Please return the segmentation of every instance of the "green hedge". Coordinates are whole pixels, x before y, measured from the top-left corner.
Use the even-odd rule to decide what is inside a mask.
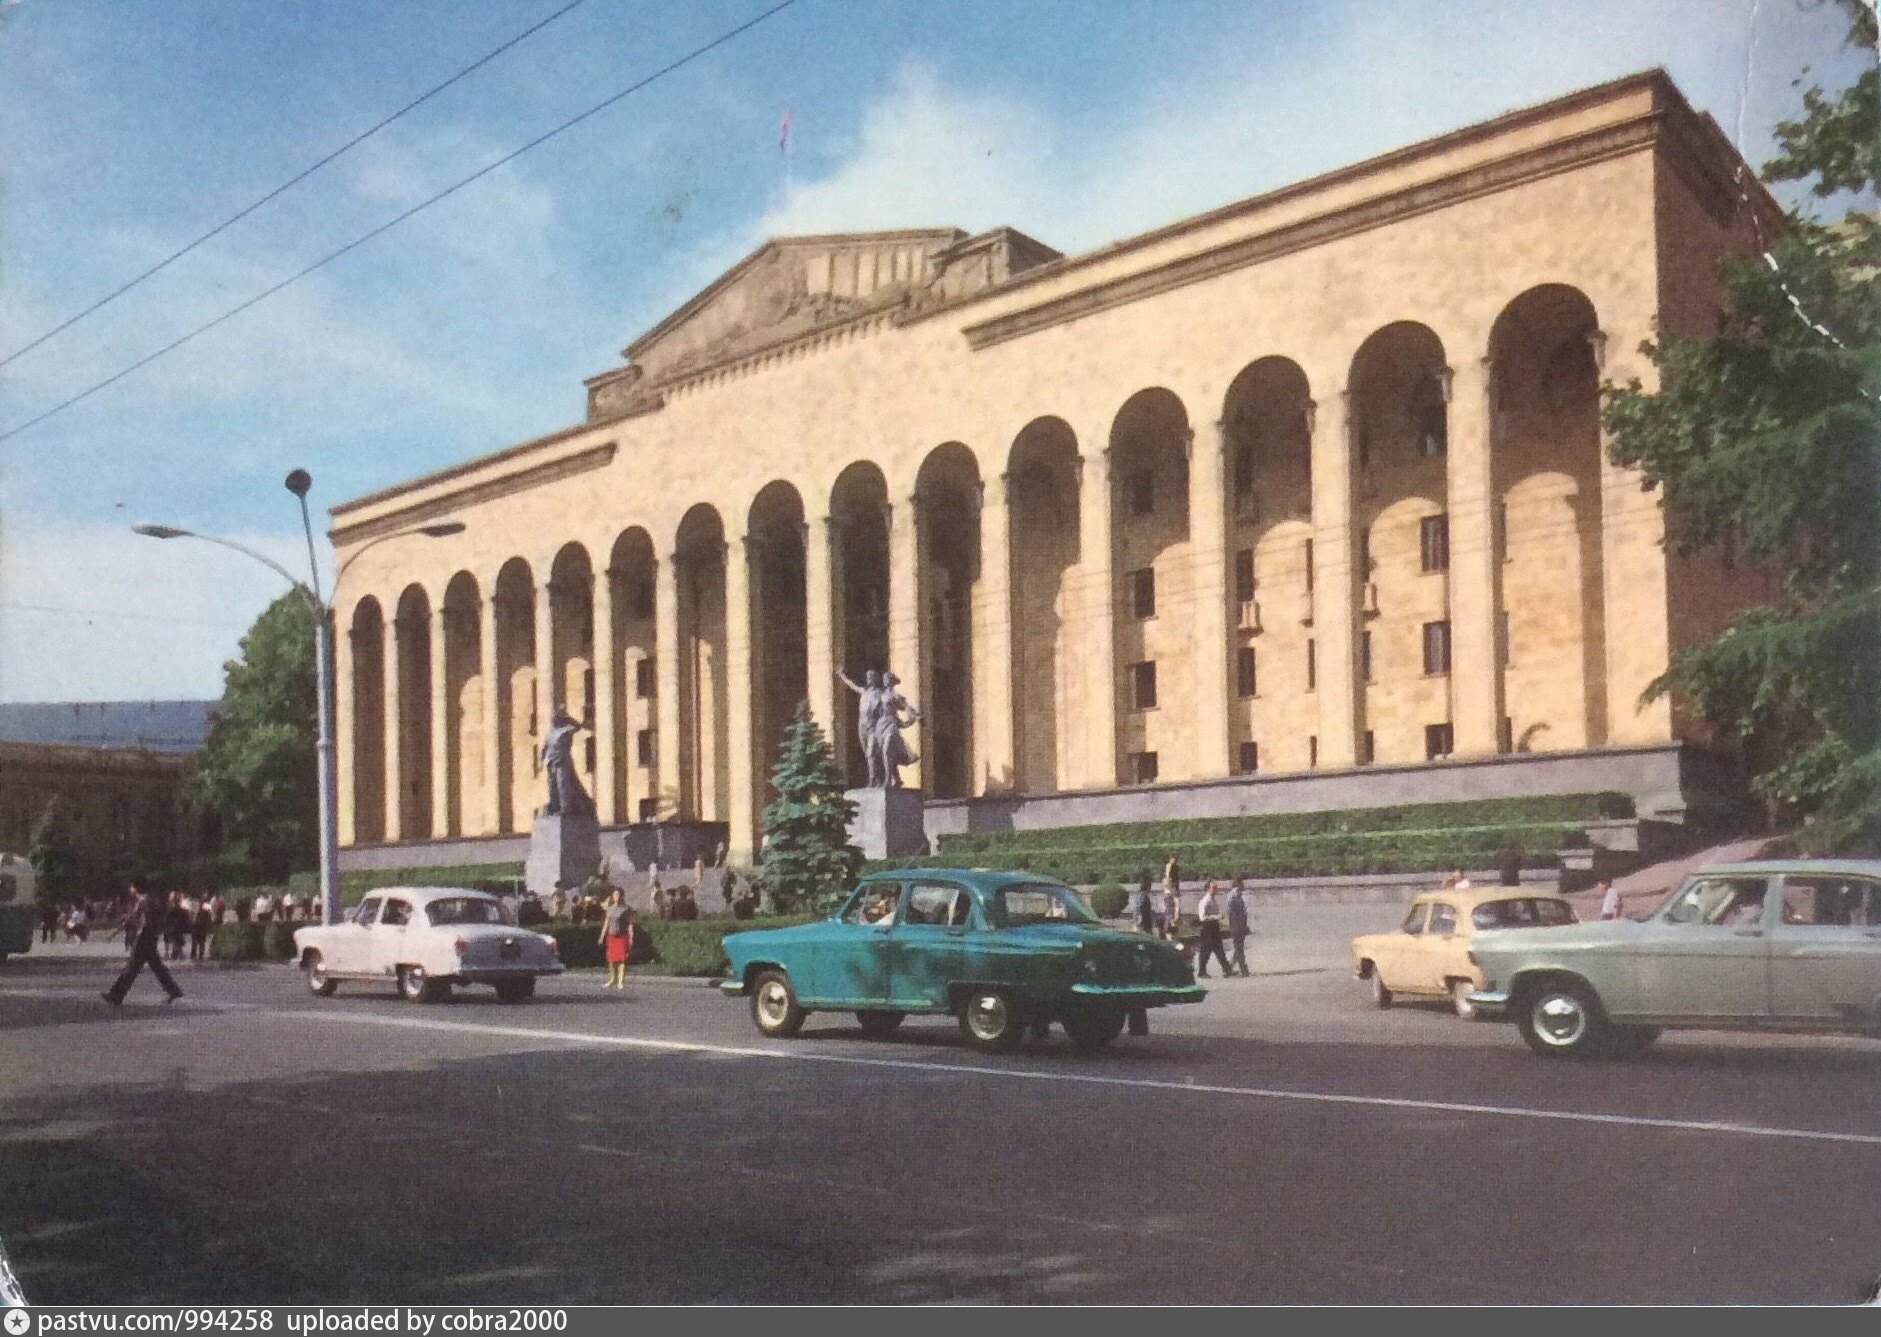
[[[1092,909],[1100,918],[1117,918],[1123,915],[1128,905],[1129,893],[1123,886],[1113,883],[1095,887],[1086,897]]]
[[[214,932],[209,942],[209,955],[212,960],[292,960],[294,955],[292,933],[296,928],[310,926],[306,921],[294,924],[273,922],[266,924],[238,922],[231,918]]]
[[[349,903],[357,900],[369,891],[386,886],[435,886],[462,887],[499,893],[519,889],[517,885],[525,874],[522,862],[498,862],[478,864],[427,866],[345,871],[341,875],[342,899]]]
[[[962,855],[1014,856],[1035,851],[1150,846],[1161,850],[1156,870],[1172,851],[1186,858],[1190,847],[1286,837],[1329,836],[1397,831],[1539,827],[1633,816],[1633,803],[1625,794],[1606,792],[1463,802],[1139,822],[1001,832],[971,832],[941,835],[937,853],[959,862]]]

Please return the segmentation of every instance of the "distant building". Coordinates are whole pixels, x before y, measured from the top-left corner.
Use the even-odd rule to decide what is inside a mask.
[[[0,703],[0,849],[23,854],[29,851],[32,829],[53,797],[62,799],[69,817],[81,888],[107,891],[127,872],[174,871],[212,842],[213,834],[182,797],[181,784],[186,760],[205,740],[212,701]]]

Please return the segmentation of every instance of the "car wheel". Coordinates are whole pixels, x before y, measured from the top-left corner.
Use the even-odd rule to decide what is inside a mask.
[[[1385,1009],[1392,1007],[1394,997],[1393,992],[1384,984],[1380,970],[1376,963],[1371,963],[1369,977],[1371,1001],[1376,1008]]]
[[[893,1034],[905,1017],[905,1012],[891,1010],[864,1010],[855,1014],[865,1034],[873,1038],[885,1038]]]
[[[1097,1006],[1081,1006],[1067,1010],[1060,1019],[1074,1046],[1081,1051],[1090,1052],[1106,1046],[1122,1032],[1126,1019],[1124,1010],[1120,1008]]]
[[[803,1024],[807,1014],[799,1004],[786,975],[780,971],[767,971],[756,977],[751,990],[751,1014],[758,1029],[767,1036],[784,1037],[794,1036]]]
[[[1586,1058],[1603,1051],[1607,1044],[1611,1028],[1594,993],[1578,981],[1545,985],[1528,991],[1517,1011],[1517,1020],[1523,1039],[1536,1054],[1553,1058]]]
[[[1605,1050],[1610,1056],[1622,1058],[1635,1056],[1650,1047],[1661,1036],[1661,1027],[1646,1025],[1614,1025]]]
[[[495,986],[498,1001],[505,1004],[516,1004],[527,1000],[534,996],[536,981],[532,978],[499,981]]]
[[[400,974],[400,987],[403,997],[416,1003],[435,1003],[447,996],[449,991],[449,983],[433,980],[421,966],[410,965],[402,968]]]
[[[961,1029],[969,1043],[980,1049],[995,1052],[1010,1051],[1018,1045],[1025,1034],[1027,1019],[1020,1008],[1002,991],[994,989],[979,989],[968,994],[963,1002],[960,1017]]]
[[[336,991],[338,983],[331,977],[321,954],[317,951],[310,951],[305,962],[306,982],[310,992],[319,997],[332,997]]]
[[[1481,1019],[1481,1010],[1469,1000],[1469,995],[1476,987],[1473,981],[1466,979],[1456,979],[1451,982],[1451,1001],[1456,1014],[1461,1020],[1470,1021]]]

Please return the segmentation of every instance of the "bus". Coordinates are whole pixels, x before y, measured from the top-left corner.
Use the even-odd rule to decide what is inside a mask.
[[[28,858],[16,854],[0,853],[0,964],[11,954],[23,954],[30,950],[37,922],[36,885],[35,871]]]

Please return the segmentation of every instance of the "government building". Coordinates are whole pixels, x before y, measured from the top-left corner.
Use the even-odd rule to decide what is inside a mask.
[[[837,677],[889,667],[924,718],[910,733],[930,833],[1612,789],[1674,821],[1723,782],[1729,766],[1671,702],[1641,698],[1677,646],[1714,635],[1759,586],[1725,556],[1672,557],[1658,494],[1608,460],[1599,413],[1601,383],[1653,382],[1642,340],[1709,326],[1721,301],[1715,266],[1780,216],[1718,128],[1654,70],[1504,116],[1088,252],[1070,256],[1008,227],[973,236],[952,228],[781,238],[763,245],[625,349],[625,362],[586,381],[586,416],[574,425],[335,506],[340,822],[347,867],[519,858],[543,791],[536,746],[557,706],[590,723],[584,774],[609,841],[661,826],[727,840],[734,863],[756,850],[769,773],[785,723],[805,700],[861,783],[855,698]],[[415,532],[449,519],[465,529],[442,538]]]

